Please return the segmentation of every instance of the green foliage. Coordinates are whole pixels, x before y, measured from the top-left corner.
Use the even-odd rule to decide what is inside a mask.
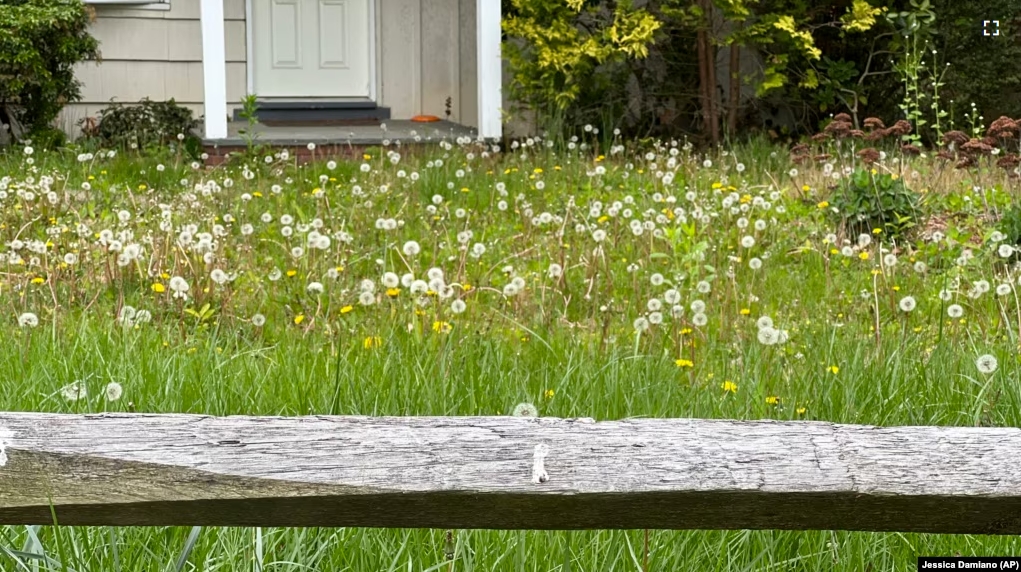
[[[86,31],[94,13],[79,0],[0,0],[0,104],[12,107],[16,117],[31,135],[50,126],[64,104],[80,99],[80,83],[74,78],[74,65],[82,61],[98,57],[98,42]],[[45,137],[33,137],[41,141]]]
[[[859,78],[852,61],[843,64],[853,72],[842,80],[829,80],[821,75],[819,65],[827,51],[817,40],[826,38],[833,53],[830,62],[841,62],[844,41],[867,42],[869,30],[886,21],[876,18],[887,9],[862,0],[826,11],[804,2],[763,3],[746,0],[713,0],[713,15],[688,0],[654,0],[637,9],[630,0],[504,0],[505,51],[513,77],[509,91],[514,101],[540,113],[545,127],[552,116],[557,126],[574,129],[585,123],[606,126],[608,116],[613,127],[632,127],[624,133],[645,136],[657,133],[675,135],[700,123],[693,110],[701,107],[698,98],[698,61],[693,47],[698,30],[710,30],[710,40],[718,51],[732,45],[752,47],[763,55],[761,77],[740,79],[746,83],[754,81],[758,96],[790,100],[791,94],[810,93],[827,83],[831,108],[844,101],[847,89]],[[709,23],[721,17],[737,25],[724,28]],[[717,77],[718,84],[727,80]]]
[[[584,0],[551,1],[547,0],[511,0],[512,7],[502,25],[508,36],[521,40],[508,42],[505,49],[513,74],[511,92],[518,100],[532,106],[565,108],[578,98],[585,81],[599,65],[609,62],[644,58],[661,23],[645,10],[633,8],[630,2],[620,2],[612,10],[605,10],[596,2],[587,7]]]
[[[998,224],[998,228],[1005,236],[1005,242],[1014,245],[1021,245],[1021,203],[1012,203],[1003,213]]]
[[[929,97],[930,105],[939,118],[939,107],[938,96],[930,98],[923,88],[925,79],[929,80],[935,94],[941,85],[942,74],[935,70],[936,76],[925,78],[927,70],[924,64],[924,58],[928,55],[935,59],[935,53],[929,54],[930,38],[934,32],[933,25],[936,20],[936,15],[928,0],[910,0],[911,9],[888,13],[886,18],[897,30],[890,47],[902,53],[900,61],[894,65],[894,71],[901,77],[904,87],[903,100],[899,107],[906,119],[912,124],[913,130],[905,139],[914,144],[920,143],[922,130],[929,122],[923,109],[923,102]]]
[[[902,236],[904,232],[916,225],[920,208],[920,199],[918,194],[905,185],[903,179],[891,174],[879,173],[858,167],[840,186],[831,202],[836,211],[834,215],[846,230],[855,234],[870,233],[877,228],[882,229],[885,236],[896,237]]]
[[[178,104],[172,99],[165,102],[155,102],[145,98],[137,105],[127,106],[116,103],[100,111],[96,135],[104,145],[129,149],[136,149],[173,144],[183,139],[186,148],[195,149],[201,146],[201,140],[192,132],[199,126],[199,121],[194,118],[191,110]]]
[[[248,157],[252,157],[263,152],[263,146],[258,143],[258,134],[255,130],[258,120],[258,96],[254,94],[250,94],[242,98],[242,105],[239,116],[246,121],[246,127],[241,130],[239,134],[246,144],[246,153]]]
[[[1005,115],[1011,117],[1021,117],[1021,49],[1021,4],[1015,0],[984,0],[977,2],[961,2],[957,0],[932,0],[937,16],[934,46],[949,65],[946,70],[945,87],[940,91],[945,103],[956,117],[962,117],[968,110],[973,101],[982,116],[990,119]],[[983,36],[981,23],[985,20],[999,21],[999,36]]]

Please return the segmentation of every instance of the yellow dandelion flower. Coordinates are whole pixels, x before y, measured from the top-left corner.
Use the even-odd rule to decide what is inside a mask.
[[[802,189],[803,191],[807,192],[811,190],[811,188],[810,186],[806,184],[807,185],[803,185]]]
[[[552,389],[547,389],[544,393],[544,397],[547,399],[551,399],[555,396],[555,391]]]
[[[45,283],[45,278],[41,277],[36,277],[31,280],[32,284],[37,284],[37,285]]]
[[[372,156],[368,154],[363,154],[363,160],[371,160],[372,158]]]
[[[711,186],[712,189],[719,189],[723,186],[722,183],[718,182],[714,182]]]
[[[598,223],[603,223],[610,219],[608,215],[601,215],[597,220]]]
[[[737,384],[729,380],[725,380],[721,385],[721,389],[722,388],[724,392],[735,393],[737,392],[738,388]]]
[[[543,169],[539,167],[537,167],[532,171],[536,174],[540,174],[543,173]]]
[[[829,205],[828,201],[822,201],[817,204],[818,209],[825,209],[829,207]]]
[[[858,256],[860,260],[861,260],[865,261],[869,259],[869,253],[867,252],[861,252]]]
[[[251,194],[255,197],[261,198],[263,196],[261,192],[257,191],[256,191]]]
[[[780,398],[776,396],[767,396],[765,400],[768,405],[777,406],[780,402]]]
[[[740,314],[744,316],[746,316],[750,315],[750,309],[748,308],[743,308],[740,310]]]
[[[803,415],[807,412],[807,408],[805,407],[800,407],[796,409],[796,413],[799,415]]]
[[[151,285],[151,287],[152,291],[159,294],[160,293],[164,293],[165,291],[165,287],[162,283],[156,282]]]
[[[691,360],[683,359],[684,358],[675,360],[675,364],[679,367],[693,367],[693,363]]]
[[[140,184],[138,187],[139,190],[143,191],[147,189],[147,185],[143,184]]]
[[[382,346],[382,341],[381,337],[377,336],[369,336],[364,339],[363,344],[364,349],[370,349]]]
[[[432,325],[433,331],[440,333],[448,333],[453,329],[450,323],[443,321],[434,321]]]
[[[345,305],[347,306],[342,307],[340,311],[341,314],[345,314],[350,312],[353,310],[353,306],[349,305]]]
[[[400,292],[400,288],[388,288],[386,291],[386,295],[391,298],[394,298],[399,296]]]
[[[298,325],[303,322],[305,318],[304,314],[299,314],[295,316],[294,321],[295,324]]]
[[[838,366],[834,365],[830,365],[827,369],[830,373],[834,374],[838,374],[840,370]]]
[[[286,274],[288,277],[294,277],[297,273],[298,272],[294,269],[291,269],[287,271]]]

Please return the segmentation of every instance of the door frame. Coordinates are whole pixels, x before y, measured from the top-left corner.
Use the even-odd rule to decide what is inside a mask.
[[[379,60],[378,60],[380,51],[377,46],[380,35],[380,22],[377,15],[382,13],[378,4],[383,0],[368,0],[369,18],[369,28],[368,32],[369,44],[369,100],[378,103],[378,95],[380,88]],[[246,75],[246,95],[252,95],[254,91],[254,60],[253,15],[252,0],[245,0],[245,23],[246,59],[245,63]],[[266,99],[283,100],[293,99],[310,100],[325,98],[279,97],[266,98]],[[346,98],[350,96],[337,95],[333,98]]]

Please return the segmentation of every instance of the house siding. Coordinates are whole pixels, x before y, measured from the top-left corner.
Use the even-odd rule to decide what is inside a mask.
[[[76,66],[76,76],[82,83],[82,100],[64,108],[59,121],[60,126],[69,133],[76,134],[78,121],[85,117],[94,117],[113,102],[132,104],[146,97],[158,101],[173,99],[178,103],[192,109],[197,118],[202,113],[203,85],[200,15],[200,0],[170,0],[170,10],[135,9],[110,5],[95,5],[96,18],[89,31],[100,43],[101,62],[82,62]],[[245,0],[224,0],[228,108],[232,109],[239,104],[246,91],[246,59]]]
[[[90,31],[100,42],[101,62],[83,62],[76,67],[76,75],[83,84],[81,101],[67,106],[61,114],[60,125],[71,134],[77,133],[78,120],[95,115],[113,101],[130,104],[147,97],[159,101],[172,99],[201,116],[203,109],[203,87],[200,0],[170,0],[170,10],[133,9],[108,5],[95,5],[97,18]],[[376,0],[376,60],[377,102],[390,109],[393,119],[406,119],[421,113],[447,118],[448,101],[451,120],[470,126],[478,126],[476,66],[475,0]],[[224,0],[228,112],[239,106],[248,89],[245,0]]]

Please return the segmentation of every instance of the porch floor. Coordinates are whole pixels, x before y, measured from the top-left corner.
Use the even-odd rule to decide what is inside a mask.
[[[258,144],[280,147],[305,146],[310,143],[321,146],[355,145],[359,146],[380,145],[385,140],[395,143],[408,144],[450,141],[462,136],[477,137],[477,130],[454,122],[444,121],[429,123],[419,123],[408,120],[389,120],[381,124],[355,125],[328,125],[272,126],[257,124],[252,128]],[[228,137],[221,139],[203,139],[204,145],[210,147],[242,147],[247,145],[241,133],[249,126],[244,122],[233,121],[228,123]]]

